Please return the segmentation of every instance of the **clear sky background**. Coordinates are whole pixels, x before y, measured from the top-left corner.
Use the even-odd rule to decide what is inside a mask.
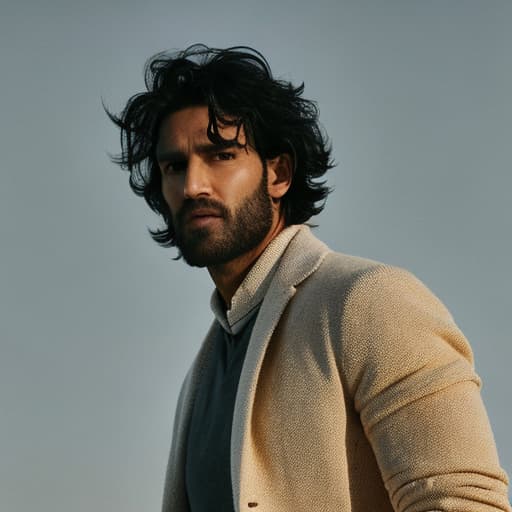
[[[157,51],[182,48],[199,41],[215,46],[252,45],[267,56],[276,76],[306,85],[305,96],[316,100],[338,164],[327,177],[335,190],[319,218],[316,233],[334,249],[402,266],[416,274],[445,302],[472,345],[503,467],[512,474],[511,323],[512,191],[512,4],[509,0],[239,1],[89,0],[1,1],[0,27],[0,510],[8,512],[90,512],[159,510],[178,388],[212,318],[208,303],[212,287],[207,273],[171,260],[175,252],[157,247],[146,230],[160,222],[129,189],[126,174],[109,162],[108,154],[119,151],[118,133],[102,111],[101,98],[115,111],[143,87],[142,71],[145,60]]]

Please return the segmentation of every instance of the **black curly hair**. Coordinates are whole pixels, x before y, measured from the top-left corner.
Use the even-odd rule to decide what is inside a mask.
[[[259,155],[262,162],[287,152],[293,159],[293,176],[290,188],[280,202],[286,225],[303,223],[322,211],[329,190],[324,181],[317,181],[333,165],[330,146],[318,123],[318,109],[312,101],[302,98],[304,83],[295,88],[291,83],[273,78],[268,62],[260,53],[249,47],[241,46],[224,49],[210,48],[200,43],[174,54],[158,53],[147,61],[145,68],[145,82],[147,91],[132,96],[121,113],[117,116],[105,108],[107,115],[121,130],[121,154],[111,159],[130,173],[129,183],[135,194],[144,197],[150,208],[162,217],[166,225],[164,229],[149,231],[155,241],[165,247],[175,246],[175,234],[170,211],[162,194],[161,175],[155,153],[161,121],[171,113],[195,105],[207,106],[209,114],[208,137],[213,143],[221,142],[218,125],[235,125],[239,131],[242,126],[247,135],[246,139]]]

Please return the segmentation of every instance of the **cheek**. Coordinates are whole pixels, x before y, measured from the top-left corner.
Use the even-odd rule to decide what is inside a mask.
[[[257,162],[241,162],[234,172],[220,178],[217,184],[217,188],[222,191],[222,195],[228,200],[235,200],[248,195],[258,188],[261,182],[263,170],[258,160]]]

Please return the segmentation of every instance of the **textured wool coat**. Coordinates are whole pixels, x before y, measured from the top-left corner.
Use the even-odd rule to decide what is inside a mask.
[[[367,260],[336,253],[314,237],[306,226],[299,227],[281,258],[264,299],[250,341],[239,384],[232,427],[231,461],[234,507],[237,512],[341,512],[510,511],[507,495],[507,476],[500,467],[490,426],[479,392],[480,381],[474,370],[471,348],[444,306],[424,285],[406,271]],[[163,512],[188,512],[184,477],[186,436],[195,395],[210,348],[210,330],[186,378],[178,402],[163,502]]]

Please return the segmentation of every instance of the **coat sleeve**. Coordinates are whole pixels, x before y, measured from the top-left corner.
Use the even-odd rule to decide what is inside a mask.
[[[454,512],[511,511],[507,495],[507,476],[500,466],[490,424],[480,396],[480,381],[474,370],[472,353],[468,343],[441,302],[418,280],[405,271],[389,267],[381,267],[363,274],[354,285],[346,301],[343,320],[343,371],[366,435],[373,449],[394,509],[403,512],[435,511]]]
[[[162,506],[162,512],[175,512],[188,511],[188,501],[186,496],[185,485],[184,467],[185,463],[185,442],[183,429],[184,417],[188,414],[186,410],[188,406],[188,395],[190,392],[191,370],[189,370],[182,385],[179,395],[175,412],[171,449],[168,460],[164,484],[164,490]]]

